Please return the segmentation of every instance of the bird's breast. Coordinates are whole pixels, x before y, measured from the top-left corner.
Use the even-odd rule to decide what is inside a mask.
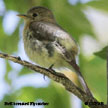
[[[31,60],[42,66],[47,67],[48,67],[52,64],[53,64],[59,60],[60,61],[61,61],[59,55],[56,50],[53,44],[53,42],[43,41],[41,41],[37,39],[36,38],[33,34],[33,32],[29,30],[26,30],[23,34],[24,48],[27,55]]]

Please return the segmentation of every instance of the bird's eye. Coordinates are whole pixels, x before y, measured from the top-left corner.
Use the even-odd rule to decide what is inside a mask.
[[[39,15],[37,13],[33,13],[33,17],[35,17]]]

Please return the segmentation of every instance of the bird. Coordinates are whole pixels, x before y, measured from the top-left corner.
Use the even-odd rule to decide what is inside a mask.
[[[79,68],[76,63],[76,57],[78,54],[78,45],[74,38],[57,23],[55,18],[51,10],[45,7],[41,6],[36,6],[29,9],[26,14],[20,14],[16,15],[24,19],[24,25],[23,36],[24,48],[27,55],[32,61],[44,67],[49,67],[53,64],[54,64],[54,68],[61,68],[65,67],[73,71],[75,71],[81,80],[82,84],[85,84],[83,85],[82,85],[87,93],[91,95],[91,94],[87,85],[82,75],[79,70]]]

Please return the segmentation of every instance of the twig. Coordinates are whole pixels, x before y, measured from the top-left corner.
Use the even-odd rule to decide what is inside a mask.
[[[35,70],[33,71],[38,72],[47,76],[53,80],[57,82],[62,84],[66,89],[67,90],[72,93],[78,97],[84,102],[99,102],[93,97],[88,96],[84,91],[83,91],[75,85],[74,84],[74,83],[67,78],[64,74],[55,72],[54,70],[47,69],[33,64],[26,61],[21,60],[21,59],[20,57],[16,57],[8,55],[9,54],[0,53],[0,58],[4,58],[12,61],[16,63],[20,64],[29,68],[32,70]],[[90,107],[91,108],[108,108],[108,106],[104,106],[106,105],[102,106],[98,105],[98,106],[89,105]]]

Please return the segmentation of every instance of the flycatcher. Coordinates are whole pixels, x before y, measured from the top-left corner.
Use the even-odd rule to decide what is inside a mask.
[[[25,24],[23,32],[23,38],[25,51],[28,56],[31,60],[44,67],[48,67],[52,64],[54,64],[54,67],[57,68],[65,67],[72,70],[73,72],[73,67],[64,59],[66,58],[70,61],[74,61],[76,64],[75,59],[75,57],[78,53],[78,46],[76,42],[72,37],[70,34],[69,34],[63,29],[58,25],[54,17],[52,12],[47,8],[39,6],[38,7],[34,7],[28,10],[27,13],[28,14],[19,14],[18,16],[23,18],[25,23]],[[81,83],[85,83],[85,85],[82,85],[84,88],[86,92],[90,92],[80,72],[78,72],[74,67],[74,71],[77,73],[81,80]],[[63,54],[64,53],[66,54]]]

